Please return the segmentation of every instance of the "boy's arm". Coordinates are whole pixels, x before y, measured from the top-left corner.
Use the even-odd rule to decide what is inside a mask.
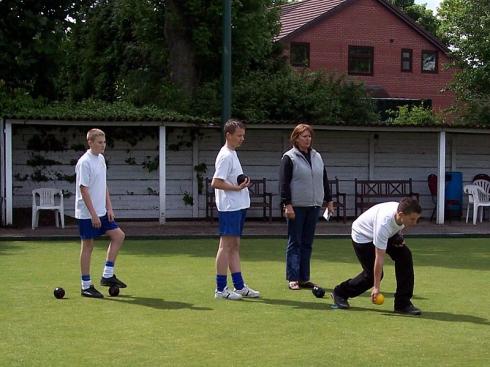
[[[250,178],[248,178],[239,185],[234,185],[229,183],[222,179],[218,178],[213,178],[211,184],[212,188],[219,189],[229,191],[239,191],[247,187],[249,187],[248,186],[250,182]]]
[[[382,274],[383,270],[384,258],[386,251],[375,247],[375,251],[374,274],[374,285],[372,289],[371,296],[373,303],[376,297],[380,292],[380,286]]]
[[[108,218],[109,221],[112,222],[114,221],[115,217],[112,206],[109,191],[107,187],[106,188],[106,206]]]
[[[95,228],[100,228],[101,226],[101,222],[95,210],[90,196],[89,189],[88,187],[81,185],[80,184],[80,189],[82,198],[91,216],[92,226]]]

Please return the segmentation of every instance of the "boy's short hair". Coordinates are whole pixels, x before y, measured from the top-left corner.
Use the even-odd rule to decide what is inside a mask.
[[[399,203],[397,211],[399,212],[403,212],[405,214],[410,214],[415,213],[420,214],[422,213],[422,209],[419,203],[416,199],[410,197],[406,197],[401,199]]]
[[[245,129],[245,124],[242,122],[236,119],[229,119],[225,124],[223,129],[225,137],[227,133],[233,134],[238,128],[243,129]]]
[[[87,141],[94,141],[97,137],[101,136],[105,136],[105,134],[102,130],[95,128],[93,128],[87,132]]]

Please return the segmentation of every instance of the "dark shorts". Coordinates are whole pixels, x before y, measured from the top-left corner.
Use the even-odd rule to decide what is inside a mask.
[[[93,228],[91,219],[78,219],[78,224],[80,236],[81,240],[89,239],[93,239],[100,236],[104,234],[109,230],[113,230],[119,228],[115,221],[111,222],[108,219],[107,214],[102,217],[99,217],[101,221],[101,228]]]
[[[247,209],[242,209],[242,210],[223,212],[218,211],[219,225],[219,236],[235,236],[240,237],[242,233],[246,216]]]

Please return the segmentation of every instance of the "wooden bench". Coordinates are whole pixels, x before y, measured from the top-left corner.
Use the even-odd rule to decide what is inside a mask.
[[[355,179],[355,216],[357,216],[370,207],[379,203],[391,200],[398,200],[404,197],[413,197],[419,200],[419,194],[412,191],[412,180],[411,178],[407,180],[361,180]]]
[[[341,217],[340,213],[342,209],[342,219],[344,224],[346,221],[346,193],[339,192],[339,181],[337,177],[333,180],[329,179],[329,183],[332,199],[334,203],[334,207],[336,208],[337,222]]]
[[[251,184],[248,188],[250,196],[250,208],[263,208],[263,216],[264,220],[268,218],[270,223],[272,220],[272,193],[267,192],[267,181],[265,177],[261,179],[252,179]],[[206,178],[206,218],[208,218],[212,221],[214,219],[213,210],[216,210],[215,193],[214,188],[211,187],[211,178]]]

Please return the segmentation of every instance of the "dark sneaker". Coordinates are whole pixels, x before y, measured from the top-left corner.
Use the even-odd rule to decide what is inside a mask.
[[[89,288],[84,290],[83,288],[81,291],[81,295],[85,297],[96,298],[104,298],[103,294],[102,294],[97,290],[95,288],[92,284]]]
[[[312,289],[316,287],[317,285],[310,281],[303,281],[305,282],[300,281],[299,284],[300,288],[308,289]]]
[[[410,305],[403,307],[404,308],[395,309],[396,314],[397,313],[409,315],[420,315],[422,314],[421,310],[414,306],[415,305],[410,304]]]
[[[341,297],[335,293],[335,291],[331,293],[331,296],[335,306],[340,309],[348,309],[350,306],[346,298]]]
[[[117,279],[115,275],[111,276],[113,277],[107,278],[102,277],[100,283],[101,286],[105,286],[110,287],[115,285],[116,286],[120,288],[126,288],[127,286],[126,284],[121,281],[122,280]]]

